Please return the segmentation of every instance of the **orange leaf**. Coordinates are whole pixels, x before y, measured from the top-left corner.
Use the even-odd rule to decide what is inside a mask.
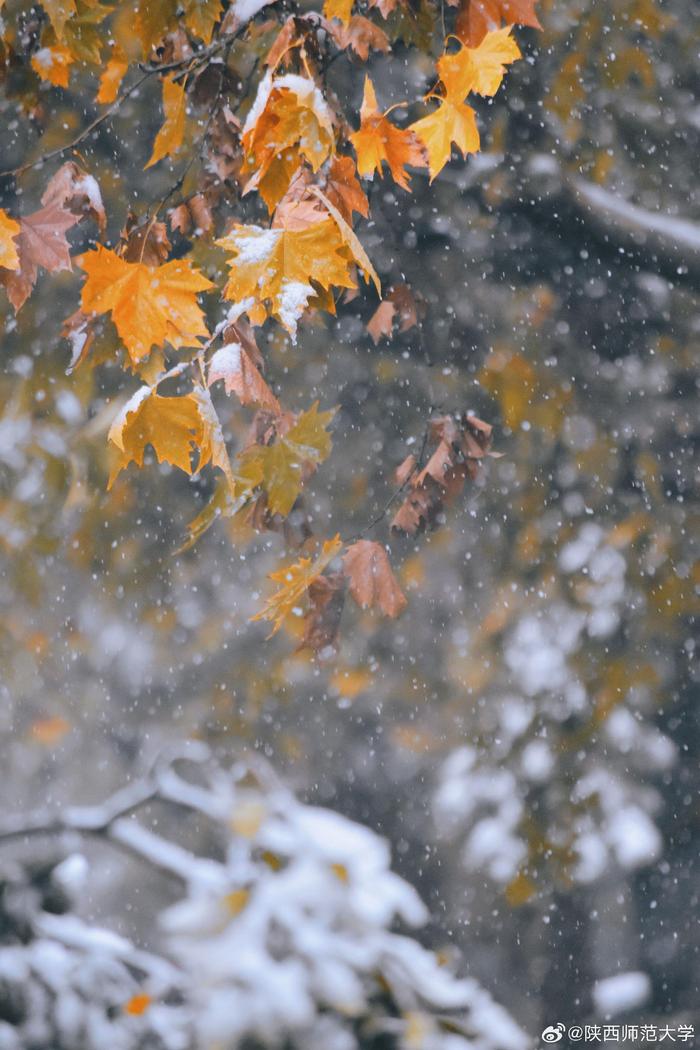
[[[313,80],[294,74],[275,77],[268,71],[259,86],[255,100],[244,125],[241,139],[248,163],[255,171],[245,188],[245,193],[257,188],[271,212],[284,195],[302,160],[306,160],[315,172],[333,151],[335,143],[332,116],[327,103]]]
[[[360,175],[371,177],[376,170],[381,174],[383,161],[387,164],[395,181],[404,189],[408,189],[409,180],[405,170],[405,165],[425,166],[425,161],[422,146],[411,130],[403,130],[396,127],[377,108],[376,96],[370,78],[366,76],[361,115],[361,123],[358,131],[350,135],[350,140],[356,150]]]
[[[120,87],[128,68],[128,62],[121,49],[116,45],[100,77],[98,93],[95,100],[97,104],[109,104],[115,101]]]
[[[111,313],[112,319],[133,363],[137,363],[149,354],[153,344],[161,348],[167,341],[175,348],[198,345],[199,337],[209,335],[195,294],[214,286],[187,259],[173,260],[161,266],[150,266],[137,262],[127,262],[109,249],[99,246],[96,250],[85,253],[77,260],[88,276],[82,291],[81,303],[84,312]]]
[[[145,993],[137,993],[124,1005],[124,1012],[133,1016],[141,1016],[148,1008],[152,1001],[152,997]]]
[[[56,715],[50,717],[40,718],[33,721],[30,730],[32,739],[43,746],[51,747],[59,743],[72,728],[71,723],[61,716]]]
[[[166,156],[176,153],[182,145],[185,127],[186,95],[185,88],[172,77],[165,77],[162,83],[164,122],[156,137],[151,156],[145,167],[146,169],[155,164]]]
[[[33,54],[31,60],[31,65],[35,72],[44,80],[56,86],[63,87],[68,87],[70,74],[70,67],[74,61],[74,57],[68,48],[60,44],[42,47]]]
[[[10,217],[4,210],[0,208],[0,267],[16,271],[20,265],[17,245],[15,241],[20,232],[20,224]]]
[[[393,573],[386,550],[381,544],[367,540],[360,540],[349,547],[343,558],[344,570],[349,580],[350,593],[361,608],[367,608],[377,605],[385,615],[394,618],[400,615],[407,603]]]
[[[349,224],[354,211],[367,218],[369,214],[369,207],[367,198],[357,178],[357,173],[355,164],[351,157],[341,156],[335,156],[331,164],[328,173],[325,188],[326,195],[335,205]]]

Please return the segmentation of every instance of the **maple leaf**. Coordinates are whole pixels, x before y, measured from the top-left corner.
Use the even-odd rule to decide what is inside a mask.
[[[334,410],[318,413],[318,401],[310,409],[300,415],[288,431],[279,436],[274,443],[266,445],[256,444],[246,449],[240,458],[242,468],[247,473],[258,472],[267,496],[267,501],[270,512],[285,517],[290,513],[302,487],[304,481],[331,452],[331,438],[326,429],[334,414]]]
[[[360,117],[361,121],[359,130],[350,135],[350,139],[356,151],[358,160],[358,170],[361,176],[370,177],[378,170],[381,175],[383,161],[387,164],[396,183],[404,189],[409,189],[409,180],[405,170],[406,165],[424,166],[425,162],[422,146],[412,131],[397,128],[378,110],[375,92],[370,78],[366,77]]]
[[[206,234],[212,231],[214,224],[214,220],[209,201],[204,193],[197,193],[181,204],[170,210],[168,216],[173,230],[179,230],[184,236],[192,232],[196,235]]]
[[[421,298],[417,299],[411,288],[405,283],[400,283],[391,287],[386,297],[379,305],[367,324],[367,330],[376,347],[382,337],[391,338],[395,319],[398,313],[398,326],[399,332],[404,332],[416,326],[425,313],[425,305]]]
[[[209,44],[212,39],[214,29],[221,16],[222,10],[221,0],[189,0],[184,6],[184,18],[187,28],[196,36],[201,38],[205,44]]]
[[[324,0],[323,11],[325,18],[329,19],[336,19],[346,26],[350,23],[353,4],[354,0]]]
[[[224,293],[225,298],[238,302],[250,297],[256,305],[247,312],[252,322],[260,323],[269,315],[275,315],[295,340],[298,321],[311,298],[316,294],[312,281],[326,290],[333,286],[348,288],[356,287],[350,273],[351,260],[336,222],[329,218],[300,229],[265,229],[261,227],[236,225],[228,235],[216,243],[235,254],[229,261],[230,275]]]
[[[492,427],[476,417],[469,416],[440,416],[430,420],[429,433],[430,442],[435,446],[423,470],[417,471],[415,457],[409,456],[397,471],[397,481],[401,486],[410,485],[411,489],[391,522],[392,529],[412,534],[425,525],[432,525],[442,510],[446,501],[451,501],[461,492],[466,480],[476,478],[480,461],[487,455],[496,455],[490,451]]]
[[[157,134],[150,159],[145,166],[146,169],[155,164],[162,159],[177,152],[182,145],[185,127],[186,93],[184,86],[177,81],[172,76],[163,78],[162,85],[162,94],[164,118],[164,122]]]
[[[342,613],[345,602],[345,579],[343,573],[338,572],[320,575],[308,588],[308,611],[304,619],[304,633],[297,650],[309,649],[320,657],[330,656],[335,652]]]
[[[66,22],[77,14],[76,0],[42,0],[42,5],[51,22],[57,38],[60,41],[64,39]]]
[[[330,31],[337,46],[342,50],[349,48],[363,61],[368,61],[370,50],[386,53],[391,50],[389,39],[384,31],[368,18],[360,15],[351,17],[348,23],[341,26],[330,24]]]
[[[235,393],[243,405],[258,404],[278,416],[281,412],[279,403],[248,354],[239,343],[227,343],[214,353],[209,364],[207,380],[209,386],[219,380],[223,380],[226,394]]]
[[[366,218],[369,214],[369,206],[367,198],[357,178],[357,173],[355,163],[351,157],[336,155],[333,159],[327,172],[324,190],[328,198],[336,207],[349,224],[352,220],[352,213],[356,212]]]
[[[256,621],[265,619],[274,623],[269,637],[273,636],[281,627],[287,616],[296,610],[312,584],[320,577],[324,570],[339,553],[343,546],[340,536],[336,535],[333,539],[325,541],[319,554],[313,559],[304,557],[280,570],[269,574],[269,578],[281,586],[266,602],[264,608],[250,619]]]
[[[70,68],[74,61],[74,57],[69,48],[59,43],[40,47],[32,56],[30,64],[39,77],[55,86],[68,87],[70,76]]]
[[[121,48],[117,45],[113,50],[100,76],[98,92],[95,100],[97,104],[109,104],[115,101],[123,79],[128,69],[128,62]]]
[[[201,445],[203,433],[199,402],[193,394],[171,397],[161,397],[152,386],[145,385],[138,389],[114,419],[109,431],[108,439],[118,452],[109,478],[108,489],[112,486],[119,473],[133,461],[142,468],[146,447],[151,445],[159,462],[167,462],[190,474],[194,473],[192,466],[192,454],[196,446]]]
[[[344,573],[348,577],[350,593],[363,610],[377,605],[385,615],[395,619],[402,612],[407,603],[393,573],[386,550],[381,544],[367,540],[359,540],[349,547],[343,557]]]
[[[518,24],[541,29],[535,10],[536,0],[461,0],[460,9],[456,19],[455,33],[467,46],[474,47],[480,43],[489,30],[499,29],[504,21],[509,25]]]
[[[76,162],[68,161],[62,165],[50,180],[41,198],[41,203],[46,206],[55,205],[65,208],[78,218],[84,215],[91,216],[103,232],[106,225],[106,215],[99,186],[95,178],[86,172]]]
[[[379,295],[381,295],[381,285],[378,276],[357,236],[338,210],[318,187],[312,187],[312,191],[322,202],[335,222],[343,242],[347,247],[354,261],[358,265],[366,280],[372,280]]]
[[[17,245],[15,241],[20,232],[20,224],[10,217],[4,210],[0,208],[0,267],[10,270],[17,270],[20,264]]]
[[[446,89],[447,97],[456,101],[464,99],[468,93],[472,91],[485,96],[493,96],[499,88],[508,65],[522,56],[515,40],[511,36],[511,29],[508,25],[502,29],[487,33],[479,45],[474,48],[465,46],[455,53],[443,55],[437,62],[438,73]]]
[[[20,219],[20,231],[17,237],[17,248],[19,259],[19,267],[12,271],[8,270],[0,274],[0,280],[6,287],[9,298],[17,313],[28,297],[37,279],[39,267],[51,272],[71,269],[69,250],[70,246],[65,236],[66,231],[76,223],[76,217],[58,204],[52,203]]]
[[[448,94],[439,104],[435,111],[411,125],[411,129],[424,145],[428,156],[430,179],[431,183],[450,159],[452,144],[457,145],[463,156],[480,150],[480,138],[476,123],[474,110],[463,102],[453,98]]]
[[[243,192],[257,189],[271,212],[283,196],[302,160],[307,160],[314,173],[334,150],[335,140],[331,112],[323,96],[313,80],[294,74],[286,74],[276,78],[269,70],[259,85],[255,100],[242,130],[241,140],[249,164],[256,169]]]
[[[88,276],[82,291],[81,304],[84,312],[109,313],[133,363],[137,363],[149,354],[153,345],[161,347],[167,342],[175,348],[198,345],[199,338],[209,335],[195,294],[214,286],[186,259],[174,260],[161,266],[147,266],[143,263],[126,261],[109,249],[100,246],[95,250],[84,254],[77,260]]]

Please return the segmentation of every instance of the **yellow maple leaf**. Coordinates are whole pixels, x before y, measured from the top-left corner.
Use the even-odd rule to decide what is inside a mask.
[[[248,164],[255,169],[245,188],[245,192],[257,189],[271,212],[286,191],[302,160],[306,160],[315,173],[333,151],[335,142],[332,117],[328,106],[315,82],[309,78],[293,74],[276,77],[269,71],[261,82],[242,131],[241,140]]]
[[[328,19],[336,18],[345,26],[349,26],[353,4],[353,0],[325,0],[323,7],[323,14]]]
[[[428,155],[431,183],[450,159],[452,144],[456,144],[464,156],[470,153],[479,151],[480,139],[476,123],[474,110],[464,103],[447,96],[434,112],[414,123],[411,128],[423,143]]]
[[[62,41],[64,37],[65,25],[68,20],[77,14],[77,9],[76,0],[42,0],[42,6],[50,20],[58,40]]]
[[[184,86],[172,77],[165,77],[162,83],[164,121],[156,137],[151,156],[145,168],[150,167],[166,156],[176,153],[182,145],[185,128],[186,94]]]
[[[159,462],[167,462],[190,474],[194,473],[192,466],[192,454],[195,447],[201,445],[203,436],[202,423],[197,398],[192,394],[173,397],[161,397],[152,386],[140,387],[115,418],[109,430],[108,439],[118,452],[107,484],[109,489],[120,472],[133,461],[142,468],[146,446],[151,445]]]
[[[40,78],[56,86],[67,87],[69,83],[70,68],[74,61],[73,55],[69,49],[61,44],[56,43],[39,48],[32,56],[31,65]]]
[[[517,45],[511,34],[511,27],[507,26],[501,29],[489,32],[476,48],[462,47],[456,53],[443,55],[437,62],[438,74],[449,97],[462,101],[471,91],[486,96],[493,96],[499,88],[508,65],[522,56]]]
[[[408,189],[409,180],[405,170],[406,165],[424,166],[425,162],[421,145],[411,130],[396,128],[387,118],[388,111],[383,114],[378,109],[374,88],[370,78],[366,77],[360,117],[361,123],[358,131],[350,135],[350,140],[356,150],[359,175],[371,177],[376,170],[381,174],[383,161],[387,164],[395,181],[404,189]]]
[[[367,281],[372,280],[379,296],[381,296],[381,284],[378,276],[361,243],[349,224],[335,206],[318,187],[311,187],[314,194],[321,200],[336,224],[341,237]]]
[[[295,340],[298,321],[316,291],[311,281],[327,290],[332,286],[347,288],[357,287],[350,274],[352,259],[335,221],[329,218],[300,229],[277,228],[267,229],[256,226],[236,225],[228,235],[216,243],[235,254],[229,261],[230,275],[224,293],[225,298],[238,302],[250,300],[249,316],[254,323],[260,323],[269,315],[276,316]]]
[[[258,476],[266,494],[270,512],[285,517],[289,514],[301,490],[305,472],[309,473],[331,453],[331,438],[326,429],[334,416],[334,410],[318,412],[318,402],[314,402],[310,409],[300,415],[290,430],[270,445],[254,445],[247,449],[240,458],[241,468],[247,476]]]
[[[11,270],[17,270],[19,266],[19,257],[15,239],[20,233],[20,224],[10,217],[4,210],[0,208],[0,267]]]
[[[222,10],[221,0],[188,0],[184,9],[184,20],[187,27],[194,35],[200,37],[205,44],[209,44],[212,39],[214,29],[221,16]]]
[[[173,260],[157,267],[125,261],[109,249],[99,246],[76,259],[88,276],[82,291],[81,304],[85,313],[111,313],[112,319],[133,363],[137,363],[149,354],[153,345],[161,347],[167,342],[175,348],[198,345],[199,338],[209,335],[195,294],[213,287],[212,283],[199,272],[188,259]]]
[[[255,621],[265,619],[272,622],[273,626],[270,637],[279,630],[287,616],[296,610],[310,586],[338,554],[344,545],[340,537],[336,535],[333,539],[324,542],[321,552],[314,559],[302,558],[278,571],[268,574],[273,582],[280,584],[280,588],[267,600],[264,608],[250,619]]]

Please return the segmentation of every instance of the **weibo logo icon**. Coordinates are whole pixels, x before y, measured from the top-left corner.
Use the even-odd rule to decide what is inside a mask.
[[[566,1029],[563,1023],[560,1022],[555,1025],[548,1025],[542,1032],[541,1037],[542,1041],[548,1044],[556,1043],[562,1039]]]

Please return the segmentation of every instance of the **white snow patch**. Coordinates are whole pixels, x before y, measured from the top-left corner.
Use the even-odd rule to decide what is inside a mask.
[[[615,1015],[641,1006],[648,1000],[651,993],[651,980],[646,973],[639,971],[631,971],[597,981],[594,985],[592,994],[595,1007],[599,1015]]]

